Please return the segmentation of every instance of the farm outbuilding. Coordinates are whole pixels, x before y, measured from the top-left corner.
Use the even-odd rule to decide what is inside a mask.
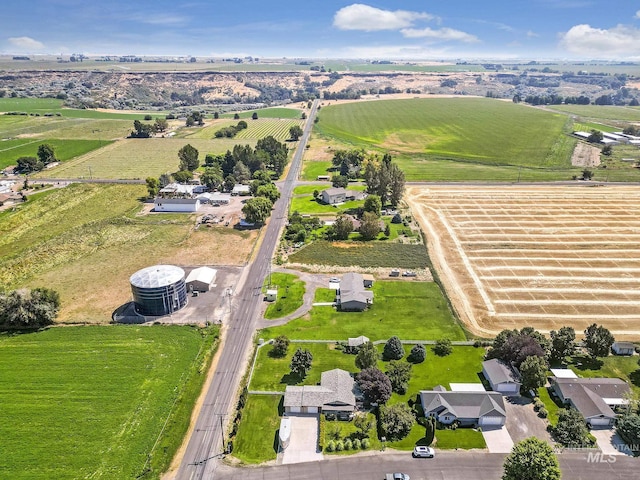
[[[199,198],[161,198],[159,197],[154,200],[154,211],[159,212],[197,212],[202,204]]]
[[[209,290],[215,281],[217,270],[209,267],[199,267],[190,272],[186,279],[186,286],[189,291],[194,291],[205,292]]]
[[[139,270],[130,277],[130,281],[133,298],[137,311],[144,315],[160,316],[170,314],[184,307],[187,302],[187,294],[184,269],[169,265],[157,265]]]

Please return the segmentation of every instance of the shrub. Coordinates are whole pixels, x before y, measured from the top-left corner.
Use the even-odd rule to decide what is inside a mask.
[[[334,452],[336,449],[336,445],[334,441],[332,440],[331,440],[327,443],[326,450],[329,452]]]
[[[357,438],[353,440],[352,445],[352,446],[354,450],[358,450],[361,449],[361,441]]]
[[[388,360],[398,360],[404,357],[404,349],[402,344],[400,340],[397,336],[393,336],[389,338],[384,347],[383,354],[384,358]]]
[[[417,344],[412,348],[408,357],[407,356],[407,361],[415,364],[424,362],[426,358],[426,350],[423,344]]]
[[[342,440],[338,440],[336,443],[336,451],[343,451],[344,449],[344,444]]]
[[[534,404],[534,409],[535,411],[539,411],[540,409],[544,408],[544,403],[538,400]]]
[[[367,439],[363,439],[361,443],[361,449],[369,449],[370,447],[370,441],[367,437]]]
[[[347,450],[351,450],[353,447],[352,440],[347,438],[344,442],[344,449]]]
[[[546,408],[543,407],[539,409],[538,414],[541,418],[547,418],[548,416],[548,412]]]
[[[446,338],[438,340],[433,348],[434,353],[439,356],[446,356],[452,353],[453,350],[451,340]]]

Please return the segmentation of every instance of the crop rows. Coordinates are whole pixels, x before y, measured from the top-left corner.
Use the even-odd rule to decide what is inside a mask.
[[[272,136],[280,141],[284,141],[290,138],[289,130],[293,126],[297,125],[302,127],[304,122],[301,120],[279,119],[259,119],[248,121],[248,128],[239,132],[235,138],[239,140],[250,139],[260,139],[268,136]]]

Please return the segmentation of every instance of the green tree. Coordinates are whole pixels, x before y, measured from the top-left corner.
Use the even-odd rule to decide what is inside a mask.
[[[369,438],[369,433],[374,426],[374,422],[369,416],[366,412],[356,415],[353,422],[354,427],[359,430],[358,436],[360,439]]]
[[[387,238],[390,237],[391,233],[391,229],[389,224],[385,225],[384,234]]]
[[[270,183],[268,184],[259,186],[256,193],[256,197],[264,197],[269,199],[272,203],[272,204],[276,202],[280,197],[280,193],[274,183]]]
[[[168,122],[166,119],[162,118],[156,118],[154,124],[154,128],[156,132],[163,132],[167,130],[168,126]]]
[[[337,240],[346,240],[351,232],[353,232],[354,228],[353,222],[349,216],[343,214],[339,214],[336,219],[333,225],[330,227],[333,238]]]
[[[205,185],[211,190],[216,190],[220,189],[223,183],[223,180],[220,169],[210,168],[206,168],[200,177],[201,182]]]
[[[251,117],[253,120],[257,120],[258,118],[258,114],[257,112],[253,112]]]
[[[370,404],[372,403],[383,404],[387,402],[391,396],[392,392],[392,387],[389,378],[381,371],[375,367],[371,367],[363,370],[357,375],[356,380],[366,402]]]
[[[373,194],[366,197],[364,204],[364,211],[373,213],[380,218],[382,205],[380,197],[377,195]]]
[[[44,166],[36,157],[24,156],[16,159],[17,167],[18,171],[23,174],[28,174],[33,172],[43,170]]]
[[[539,356],[534,355],[526,358],[522,363],[519,370],[522,378],[522,386],[526,391],[535,390],[545,385],[547,380],[547,364],[544,358]]]
[[[312,364],[313,356],[309,350],[305,349],[298,348],[294,354],[291,361],[290,365],[290,369],[292,373],[296,374],[301,379],[305,377],[310,369]]]
[[[582,179],[586,181],[591,180],[593,176],[593,172],[592,171],[588,169],[584,169],[582,172]]]
[[[558,420],[556,425],[553,430],[553,434],[556,441],[566,447],[574,448],[587,447],[592,445],[586,423],[585,419],[579,411],[570,407],[569,409],[560,409],[558,412]]]
[[[584,334],[583,346],[587,349],[592,358],[608,356],[615,339],[609,330],[602,326],[599,326],[594,323],[585,329]]]
[[[604,137],[602,132],[598,130],[592,129],[588,138],[587,139],[588,142],[593,143],[598,143],[602,141]]]
[[[289,130],[289,133],[292,140],[296,141],[303,135],[303,131],[301,127],[297,125],[293,125]]]
[[[273,205],[270,200],[264,197],[256,197],[246,201],[242,209],[242,211],[245,216],[247,222],[261,224],[269,217]]]
[[[245,164],[241,162],[237,162],[233,170],[233,176],[238,183],[244,183],[248,181],[251,177],[251,173],[249,169]]]
[[[45,288],[37,288],[32,290],[24,289],[5,292],[0,292],[0,328],[6,329],[21,328],[37,328],[50,325],[54,322],[59,310],[60,304],[59,294],[53,290]]]
[[[364,240],[372,240],[377,237],[381,230],[380,225],[380,220],[378,216],[373,213],[369,212],[364,212],[362,217],[360,226],[358,230]]]
[[[376,366],[379,356],[378,352],[376,348],[373,343],[369,341],[362,345],[359,349],[355,359],[355,363],[356,367],[362,370]]]
[[[442,357],[451,354],[453,350],[452,343],[450,339],[446,338],[441,339],[437,340],[433,348],[433,352],[437,355]]]
[[[280,358],[285,356],[287,352],[290,342],[288,338],[284,335],[280,335],[274,340],[271,351],[271,356]]]
[[[426,348],[421,344],[416,344],[411,350],[409,356],[408,354],[407,361],[415,364],[424,362],[426,358]]]
[[[628,445],[640,445],[640,415],[633,413],[628,413],[617,419],[616,430],[617,432]]]
[[[143,123],[138,120],[134,120],[134,131],[131,132],[130,137],[135,138],[150,138],[155,128],[151,124],[147,124]]]
[[[185,184],[189,182],[189,181],[193,179],[193,172],[186,170],[180,170],[182,171],[174,172],[172,175],[174,180],[178,183]]]
[[[332,185],[333,187],[338,188],[345,188],[348,186],[349,180],[347,176],[341,175],[333,175],[331,179]]]
[[[156,197],[159,191],[159,181],[157,178],[153,177],[147,177],[145,181],[148,191],[149,197]]]
[[[397,336],[392,336],[386,341],[383,351],[383,356],[385,360],[398,360],[404,357],[404,348],[400,340]]]
[[[398,403],[391,406],[385,406],[380,409],[380,417],[381,429],[388,441],[396,441],[405,438],[410,432],[415,422],[415,418],[411,410],[407,404],[403,403]]]
[[[514,445],[512,451],[505,460],[502,480],[561,480],[561,473],[558,460],[551,446],[546,442],[538,439],[534,437],[530,437]]]
[[[425,433],[425,444],[428,446],[432,444],[435,437],[436,423],[435,417],[431,416],[426,418]]]
[[[574,328],[567,326],[563,326],[558,331],[552,330],[550,333],[551,340],[550,357],[553,361],[562,362],[565,357],[573,355],[576,347],[575,340],[576,337]]]
[[[239,119],[240,117],[241,116],[237,113],[235,113],[233,117],[235,119]]]
[[[611,145],[606,145],[602,148],[601,153],[606,156],[611,156],[613,153],[613,149]]]
[[[181,148],[178,152],[178,156],[180,160],[179,167],[180,170],[185,170],[194,171],[198,168],[199,164],[198,156],[199,154],[198,150],[189,144],[187,144]]]
[[[229,192],[232,191],[236,183],[236,178],[232,175],[227,175],[224,179],[224,189]]]
[[[407,391],[409,381],[411,377],[412,364],[402,361],[392,360],[387,367],[386,373],[391,383],[393,391],[403,396]]]
[[[38,160],[44,165],[46,165],[57,161],[54,151],[53,147],[49,144],[42,144],[38,146],[37,154]]]

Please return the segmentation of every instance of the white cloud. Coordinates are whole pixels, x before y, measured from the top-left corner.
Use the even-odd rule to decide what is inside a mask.
[[[132,17],[135,20],[144,23],[152,25],[171,26],[184,26],[188,23],[189,19],[187,17],[168,14],[159,13],[157,14],[151,14],[139,15]]]
[[[22,37],[12,37],[8,38],[9,43],[15,47],[25,50],[42,50],[45,46],[43,43],[30,37],[24,36]]]
[[[401,32],[406,38],[425,38],[443,41],[459,41],[469,43],[474,43],[479,42],[479,39],[474,35],[461,31],[449,28],[433,29],[427,27],[423,29],[409,29],[411,28],[402,29]]]
[[[333,25],[339,29],[344,30],[359,30],[368,31],[395,30],[412,26],[416,20],[433,20],[438,18],[425,12],[417,12],[401,10],[392,11],[379,9],[368,5],[356,3],[342,8],[335,13]]]
[[[576,54],[583,56],[597,56],[601,58],[623,58],[635,56],[640,54],[640,29],[621,25],[608,29],[604,29],[594,28],[587,24],[580,24],[573,27],[565,33],[561,35],[561,45],[570,52]]]
[[[525,34],[530,38],[534,38],[539,37],[539,34],[538,34],[531,30],[530,30]]]
[[[639,9],[636,13],[634,18],[639,19],[640,19],[640,11]]]

